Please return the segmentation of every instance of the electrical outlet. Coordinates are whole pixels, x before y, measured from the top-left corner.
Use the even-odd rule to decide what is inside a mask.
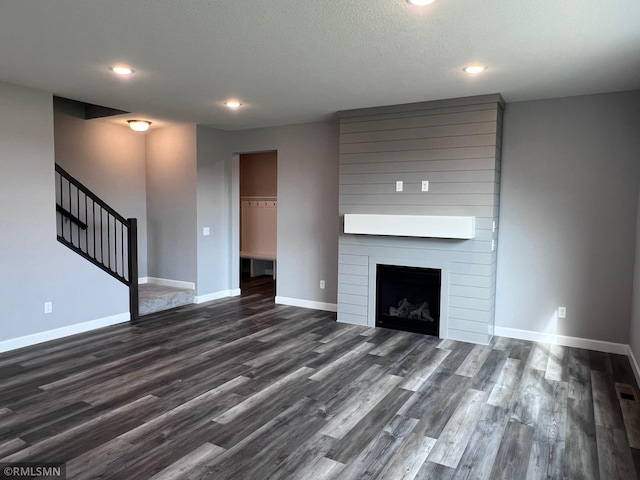
[[[428,192],[429,190],[429,181],[425,180],[423,180],[421,184],[421,191],[424,192]]]
[[[325,289],[325,280],[320,280],[320,289]]]
[[[496,244],[495,240],[492,240],[491,243],[491,249],[492,253],[494,250],[495,252]]]
[[[52,302],[45,302],[44,305],[44,313],[47,314],[52,313]]]
[[[403,181],[396,181],[396,192],[402,192],[403,190]]]
[[[495,232],[496,230],[496,223],[497,222],[493,221],[492,226],[492,232]]]
[[[557,314],[558,318],[566,318],[566,307],[558,307]]]

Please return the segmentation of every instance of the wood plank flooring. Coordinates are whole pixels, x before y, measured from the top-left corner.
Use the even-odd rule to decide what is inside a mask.
[[[148,316],[136,323],[120,325],[0,355],[0,462],[65,462],[69,479],[490,479],[636,479],[640,466],[640,407],[638,391],[627,357],[496,337],[490,346],[479,346],[410,333],[337,324],[334,314],[273,304],[269,281],[247,288],[243,297],[184,307]],[[633,392],[636,401],[621,397],[621,392]]]

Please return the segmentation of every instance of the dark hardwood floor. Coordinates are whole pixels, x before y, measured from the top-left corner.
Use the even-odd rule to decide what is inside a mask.
[[[276,281],[270,276],[263,276],[251,277],[244,275],[241,278],[241,287],[242,295],[246,296],[249,295],[260,295],[274,299],[276,291],[275,289],[276,285]]]
[[[0,355],[0,462],[65,462],[69,479],[376,479],[635,479],[640,460],[640,409],[637,401],[620,399],[619,392],[627,388],[639,396],[627,357],[496,337],[490,346],[479,346],[409,333],[336,324],[334,314],[278,305],[257,286],[241,297],[154,314],[134,324],[124,324]]]

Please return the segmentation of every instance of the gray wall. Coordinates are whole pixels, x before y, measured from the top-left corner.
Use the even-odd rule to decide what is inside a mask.
[[[54,171],[54,141],[52,95],[47,93],[0,83],[0,163],[3,169],[0,178],[0,281],[0,302],[3,312],[0,318],[0,341],[63,327],[122,313],[128,312],[128,295],[127,288],[61,244],[56,241]],[[53,313],[43,314],[43,303],[53,301]]]
[[[299,125],[230,132],[232,152],[238,153],[277,150],[278,160],[278,197],[277,296],[335,304],[337,287],[338,185],[338,122]],[[321,290],[318,283],[321,279],[326,281],[326,289]]]
[[[629,92],[508,104],[504,115],[500,245],[498,258],[496,320],[497,326],[624,343],[628,342],[638,201],[638,187],[640,140],[640,92]],[[567,319],[554,319],[557,306],[567,306]]]
[[[228,133],[198,125],[197,130],[197,295],[211,294],[231,289],[230,212],[230,175],[231,155],[228,143]],[[203,236],[203,227],[210,227],[210,236]]]
[[[471,240],[390,237],[367,235],[339,235],[339,298],[338,321],[373,325],[375,302],[375,272],[377,263],[442,269],[441,337],[487,344],[493,333],[496,252],[492,250],[492,221],[498,222],[498,199],[500,176],[500,137],[502,114],[499,95],[481,96],[341,112],[340,149],[340,214],[454,215],[476,217],[476,237]],[[429,192],[421,192],[421,180],[430,181]],[[395,181],[404,181],[404,191],[395,192]]]
[[[111,123],[103,119],[85,120],[77,117],[75,109],[78,103],[57,99],[54,103],[54,125],[56,162],[126,218],[138,218],[138,242],[139,276],[143,277],[147,276],[147,242],[145,148],[145,135],[134,131],[127,127]]]
[[[147,153],[146,166],[147,194],[148,275],[152,277],[189,282],[197,282],[197,199],[196,195],[197,181],[196,125],[186,125],[161,128],[148,132],[146,145]]]
[[[634,263],[634,275],[632,299],[632,310],[629,335],[629,343],[637,361],[640,361],[640,194],[638,200],[638,207],[636,229],[635,262]]]
[[[496,324],[500,326],[625,343],[630,340],[636,356],[640,356],[640,253],[640,235],[636,236],[639,200],[638,192],[640,137],[640,92],[621,93],[509,104],[505,112],[502,173],[500,242],[497,279]],[[231,246],[231,152],[278,150],[279,214],[279,296],[336,303],[338,215],[338,129],[335,123],[290,126],[227,133],[195,126],[167,127],[147,134],[147,207],[149,275],[200,283],[199,295],[236,287],[229,267]],[[54,120],[51,94],[0,83],[0,210],[0,269],[0,301],[3,306],[0,341],[128,312],[127,288],[56,241],[54,198]],[[554,324],[555,308],[560,305],[568,307],[568,319]],[[43,302],[53,301],[53,314],[43,314]],[[212,237],[201,237],[203,226],[211,227]],[[326,279],[327,290],[319,290],[318,279]],[[73,151],[71,146],[57,145],[60,150]],[[633,286],[634,258],[637,278]]]

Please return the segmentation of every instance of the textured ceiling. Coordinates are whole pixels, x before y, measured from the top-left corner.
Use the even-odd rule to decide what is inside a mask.
[[[0,80],[38,88],[65,97],[139,113],[149,118],[180,122],[195,122],[229,130],[322,120],[339,110],[499,92],[509,101],[513,101],[635,89],[640,87],[640,0],[441,0],[427,7],[413,7],[404,0],[102,0],[0,0]],[[137,74],[123,80],[107,69],[114,63],[131,64]],[[469,77],[460,70],[471,61],[487,64],[489,69],[483,76]],[[245,105],[236,113],[223,108],[222,101],[237,96]]]

